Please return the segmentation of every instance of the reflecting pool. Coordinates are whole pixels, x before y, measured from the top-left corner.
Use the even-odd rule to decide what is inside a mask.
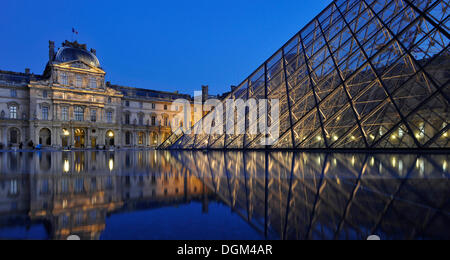
[[[76,235],[83,239],[174,239],[241,240],[287,239],[292,240],[315,239],[366,239],[371,235],[377,235],[384,239],[450,239],[450,209],[449,154],[339,154],[272,152],[190,152],[156,151],[0,153],[0,239],[65,239],[70,235]]]

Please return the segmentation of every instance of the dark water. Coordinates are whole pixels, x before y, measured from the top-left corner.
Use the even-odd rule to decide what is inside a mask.
[[[278,153],[253,152],[245,153],[233,152],[225,153],[134,151],[117,152],[0,153],[0,239],[65,239],[70,235],[77,235],[83,239],[233,239],[364,239],[374,234],[384,239],[450,239],[450,194],[449,171],[450,155],[360,154]]]

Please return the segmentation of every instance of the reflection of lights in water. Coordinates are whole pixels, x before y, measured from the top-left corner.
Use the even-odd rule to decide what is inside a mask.
[[[379,173],[381,174],[383,170],[383,166],[382,163],[380,163],[379,168]]]
[[[403,170],[403,162],[401,159],[399,162],[399,168],[400,174]]]
[[[333,165],[336,166],[337,166],[337,160],[335,157],[333,160]]]
[[[109,167],[110,171],[113,171],[114,169],[114,160],[111,158],[109,161]]]
[[[373,156],[371,159],[370,165],[373,167],[375,163],[375,159]]]
[[[317,159],[317,164],[320,165],[321,165],[321,159],[319,156]]]
[[[353,167],[354,165],[355,167],[355,162],[356,160],[354,156],[353,155],[351,162]]]
[[[418,159],[416,162],[416,167],[419,171],[420,174],[423,175],[425,171],[425,165],[423,160],[422,159]]]
[[[396,157],[392,157],[392,162],[391,160],[392,164],[392,168],[393,166],[395,168],[397,165],[397,161]]]
[[[62,205],[63,209],[67,208],[68,201],[67,200],[63,200],[63,201]]]
[[[376,137],[372,134],[371,133],[370,137],[373,141],[375,138]]]
[[[444,161],[443,164],[443,170],[444,172],[447,171],[447,167],[448,167],[447,161]]]
[[[67,173],[70,171],[70,167],[69,160],[66,159],[64,162],[64,172]]]

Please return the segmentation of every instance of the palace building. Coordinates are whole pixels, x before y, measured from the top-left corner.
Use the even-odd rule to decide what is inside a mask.
[[[29,68],[23,73],[0,71],[0,145],[4,149],[18,147],[26,147],[35,146],[39,144],[43,147],[62,148],[66,147],[75,148],[120,148],[124,147],[141,148],[155,147],[162,143],[171,133],[171,124],[176,123],[182,126],[183,122],[174,120],[175,115],[180,112],[171,110],[172,102],[178,99],[193,100],[190,95],[120,86],[105,82],[105,72],[102,68],[94,49],[88,50],[86,45],[73,42],[65,41],[59,49],[55,52],[55,42],[49,41],[49,61],[42,75],[31,74]],[[207,96],[208,88],[204,86],[203,90]]]

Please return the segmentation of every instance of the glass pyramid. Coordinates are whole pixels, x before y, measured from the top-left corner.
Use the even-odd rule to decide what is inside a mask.
[[[224,99],[270,99],[280,99],[280,139],[272,146],[263,146],[260,141],[266,134],[252,135],[248,130],[251,126],[246,123],[246,134],[235,135],[223,134],[183,134],[183,130],[177,130],[160,148],[185,149],[359,149],[419,149],[450,148],[449,138],[450,56],[449,41],[450,13],[448,0],[338,0],[333,2]],[[206,121],[216,113],[211,113],[205,116]]]

